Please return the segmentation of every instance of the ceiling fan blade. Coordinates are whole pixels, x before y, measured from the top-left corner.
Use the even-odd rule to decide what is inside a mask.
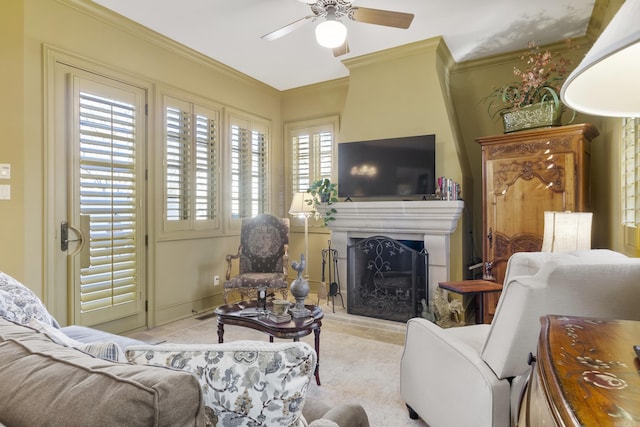
[[[376,9],[361,7],[352,7],[348,17],[355,21],[360,22],[380,25],[406,29],[410,26],[414,17],[412,13],[407,13]]]
[[[334,57],[336,57],[349,53],[349,49],[348,42],[346,39],[345,41],[342,45],[335,48],[333,50]]]
[[[262,36],[261,38],[269,41],[277,39],[286,35],[294,31],[303,25],[308,19],[316,17],[314,15],[309,15],[311,16],[306,16],[298,20],[284,26]]]

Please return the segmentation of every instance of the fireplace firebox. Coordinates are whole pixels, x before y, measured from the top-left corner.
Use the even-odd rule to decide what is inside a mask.
[[[367,238],[353,239],[347,250],[347,311],[351,314],[361,315],[395,321],[404,322],[421,314],[423,301],[428,302],[428,285],[429,257],[422,241],[400,241],[384,236],[373,236]]]

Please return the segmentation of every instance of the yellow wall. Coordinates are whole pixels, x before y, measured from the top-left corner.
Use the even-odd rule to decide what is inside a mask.
[[[64,285],[49,283],[50,266],[45,263],[47,251],[45,236],[55,227],[47,222],[48,206],[45,197],[47,155],[44,101],[45,46],[85,58],[143,81],[152,94],[158,84],[173,86],[270,120],[272,124],[272,190],[270,197],[273,213],[285,216],[288,205],[287,172],[284,165],[283,122],[343,113],[349,90],[349,78],[282,93],[120,18],[87,0],[13,0],[0,5],[0,45],[3,61],[1,76],[3,100],[0,123],[3,139],[0,143],[0,163],[11,163],[12,200],[0,202],[0,269],[23,281],[46,300],[50,295],[66,291]],[[446,136],[447,148],[439,154],[439,169],[463,183],[465,201],[469,209],[476,249],[480,248],[481,212],[481,176],[480,151],[474,138],[502,132],[499,123],[490,120],[480,100],[494,88],[512,79],[511,68],[519,61],[516,54],[456,65],[449,76],[450,64],[441,56],[431,65],[440,86],[440,107],[432,111],[435,119],[453,123]],[[150,324],[167,322],[220,302],[220,289],[212,289],[207,282],[213,273],[225,277],[224,255],[236,251],[237,231],[225,228],[219,238],[161,241],[155,238],[152,217],[150,228]],[[617,217],[619,213],[618,168],[613,120],[579,116],[576,121],[590,121],[599,128],[601,135],[593,144],[592,165],[595,246],[621,250]],[[464,269],[468,255],[456,257],[467,243],[459,226],[452,249],[456,263],[454,277]],[[603,2],[598,0],[598,23],[607,23],[622,0]],[[290,253],[295,260],[303,248],[301,227],[295,226],[291,238]],[[313,229],[311,239],[310,252],[326,246],[328,235],[324,229]],[[318,278],[320,262],[310,261],[309,274]],[[398,130],[393,123],[379,130],[389,135]],[[395,85],[411,87],[420,75]],[[158,184],[151,173],[150,192],[157,192]],[[416,132],[429,131],[434,125],[423,124]],[[54,309],[54,316],[61,318],[67,314],[61,309]],[[389,97],[387,108],[400,101],[383,92]],[[429,104],[425,99],[413,99],[412,104]],[[150,151],[156,143],[151,134]]]
[[[345,78],[324,83],[297,88],[283,92],[281,110],[283,122],[293,122],[338,115],[341,117],[347,97],[349,80]],[[316,289],[321,279],[321,250],[328,247],[328,241],[331,237],[329,230],[321,226],[321,221],[314,221],[312,218],[309,222],[309,250],[307,262],[307,272],[312,289]],[[289,251],[290,260],[299,260],[300,254],[304,252],[304,222],[296,218],[291,218],[291,227]],[[339,130],[336,139],[339,144],[342,140]],[[287,187],[286,194],[292,194],[291,188]],[[347,284],[341,284],[343,290]],[[339,127],[342,124],[340,119]]]
[[[483,100],[495,88],[515,80],[512,69],[517,65],[521,70],[525,66],[520,58],[521,52],[513,53],[457,64],[451,76],[451,88],[457,115],[460,122],[462,137],[472,173],[474,201],[472,210],[473,234],[474,245],[478,254],[482,254],[482,205],[481,201],[482,187],[481,150],[475,139],[479,137],[499,134],[503,132],[501,121],[490,118]],[[618,176],[620,172],[620,165],[616,155],[618,139],[612,133],[615,120],[578,114],[572,123],[593,123],[601,134],[593,141],[591,155],[591,185],[592,209],[594,213],[592,241],[593,247],[606,248],[622,251],[622,246],[617,243],[621,232],[618,221],[620,200]],[[584,54],[622,4],[623,0],[602,1],[598,0],[588,29],[588,38],[579,39],[577,43],[580,48],[576,50],[567,50],[566,43],[560,43],[550,46],[552,50],[561,52],[577,66]],[[571,113],[566,113],[562,116],[565,124],[571,119]]]
[[[442,38],[439,37],[344,61],[350,73],[349,79],[313,85],[284,92],[281,115],[285,122],[335,115],[340,115],[340,129],[337,139],[340,144],[354,141],[426,134],[436,134],[436,173],[454,179],[462,184],[465,198],[465,183],[471,182],[466,154],[459,136],[457,120],[450,92],[448,88],[449,70],[453,63],[449,52]],[[309,240],[309,274],[312,287],[321,279],[320,249],[327,247],[330,236],[326,229],[312,225]],[[458,254],[465,253],[463,237],[465,226],[462,219],[450,241],[451,252]],[[450,280],[459,280],[463,278],[466,256],[451,256]],[[296,234],[292,235],[292,248],[296,247],[303,237]],[[294,249],[290,253],[296,258],[299,252]]]
[[[0,200],[0,270],[14,276],[20,280],[26,280],[24,265],[26,232],[24,191],[25,186],[24,115],[24,99],[23,95],[24,85],[23,12],[21,1],[3,2],[0,18],[0,50],[2,59],[0,63],[0,91],[3,101],[0,106],[0,163],[11,165],[11,180],[0,180],[0,185],[11,185],[11,200]]]
[[[53,280],[50,254],[59,249],[47,246],[47,234],[57,232],[50,214],[51,199],[47,201],[45,176],[48,163],[47,130],[44,121],[45,80],[48,64],[45,55],[50,52],[96,63],[95,68],[111,70],[130,77],[147,89],[150,105],[148,145],[150,177],[148,191],[151,213],[159,210],[161,182],[154,173],[161,166],[153,161],[158,145],[157,136],[153,134],[156,89],[160,86],[176,88],[271,121],[271,142],[270,204],[272,213],[284,215],[284,174],[280,104],[280,92],[123,19],[86,0],[23,0],[10,2],[10,8],[3,3],[1,16],[10,18],[10,25],[4,26],[2,31],[12,30],[0,43],[8,45],[3,51],[12,53],[13,76],[2,80],[11,99],[5,98],[3,105],[17,107],[21,115],[16,118],[8,114],[1,117],[14,143],[5,156],[6,144],[2,145],[4,161],[13,165],[15,196],[6,215],[4,207],[2,226],[7,228],[0,246],[0,267],[23,281],[44,299],[57,319],[64,323],[67,318],[67,309],[61,301],[65,301],[66,285]],[[228,210],[222,206],[223,218],[219,237],[191,240],[160,240],[155,233],[155,215],[149,215],[149,280],[150,324],[161,323],[199,311],[221,302],[221,287],[212,288],[212,275],[218,275],[224,280],[226,268],[225,255],[237,251],[238,230],[229,227]]]
[[[341,128],[341,137],[343,142],[426,134],[436,134],[436,176],[446,176],[462,185],[462,197],[466,197],[465,185],[471,182],[466,155],[457,131],[458,123],[448,86],[449,73],[454,61],[442,37],[435,37],[426,40],[344,61],[350,73],[350,83]],[[465,227],[463,218],[450,240],[451,253],[463,254],[463,231]],[[462,280],[466,256],[451,256],[450,280]]]

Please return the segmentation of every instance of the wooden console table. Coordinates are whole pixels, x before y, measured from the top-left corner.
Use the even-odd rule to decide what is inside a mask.
[[[486,318],[484,299],[484,294],[494,292],[500,292],[502,289],[502,284],[485,280],[462,280],[464,281],[442,282],[439,283],[439,287],[462,295],[475,295],[476,313],[476,323],[490,323],[490,319]]]
[[[549,315],[541,318],[542,326],[538,346],[537,362],[522,404],[518,426],[585,426],[640,426],[640,364],[633,350],[633,345],[640,344],[640,321],[611,320],[577,317]]]

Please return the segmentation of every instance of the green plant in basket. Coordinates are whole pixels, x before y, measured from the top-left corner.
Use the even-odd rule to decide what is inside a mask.
[[[335,220],[336,209],[330,206],[338,201],[337,196],[337,187],[335,183],[332,183],[330,179],[326,178],[321,178],[313,182],[307,191],[311,195],[311,199],[306,201],[308,204],[313,206],[316,217],[322,216],[323,222],[323,226],[327,226],[330,221]]]

